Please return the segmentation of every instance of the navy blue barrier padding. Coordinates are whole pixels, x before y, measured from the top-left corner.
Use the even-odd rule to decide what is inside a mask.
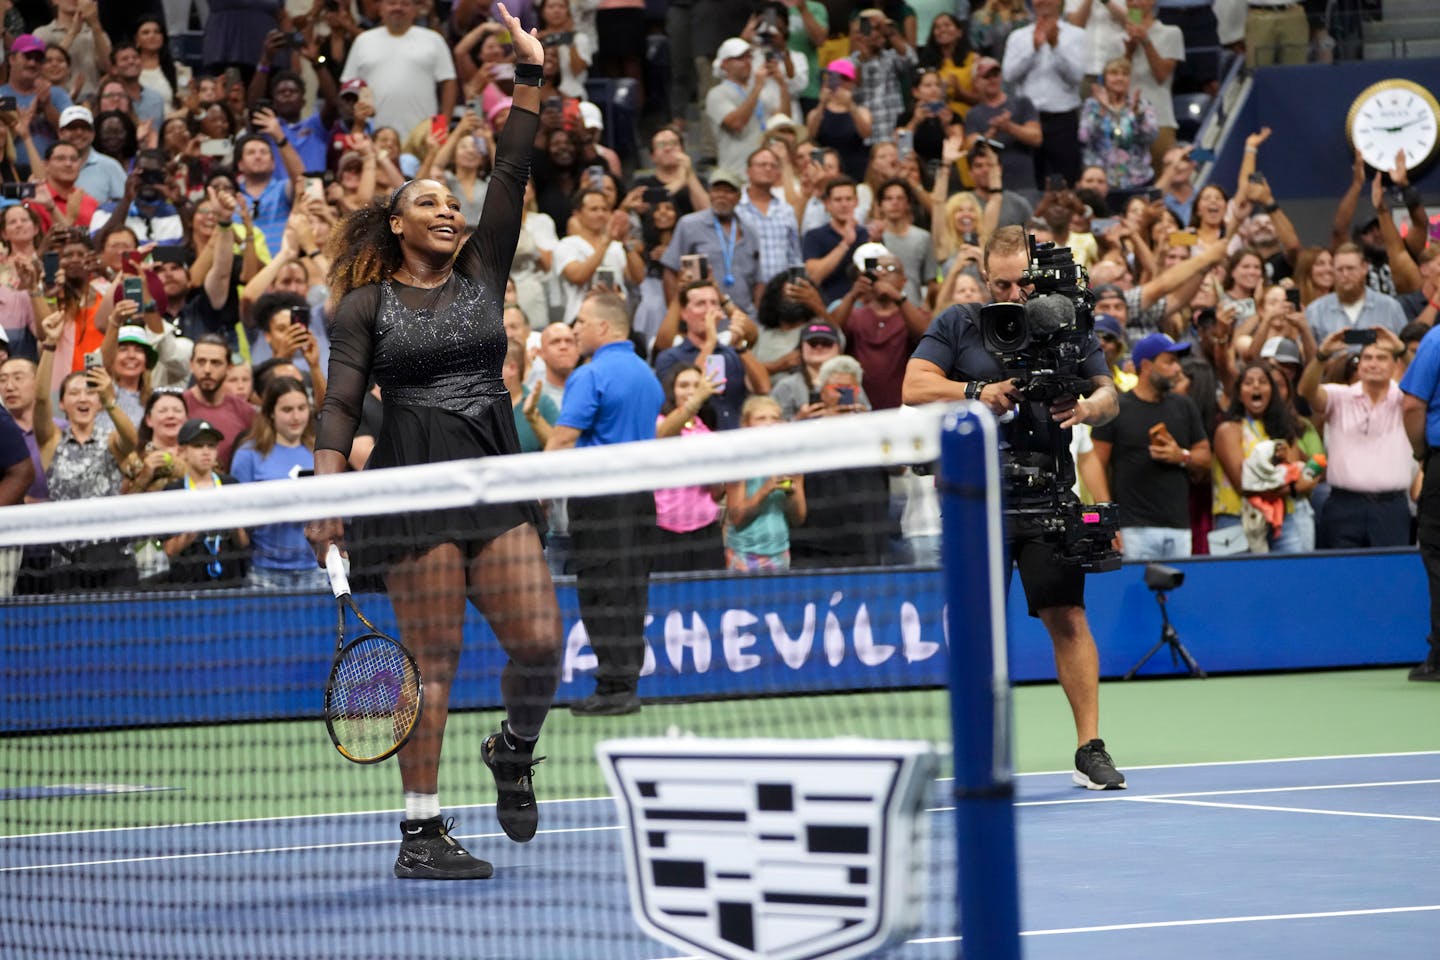
[[[1238,119],[1234,134],[1225,143],[1209,180],[1233,192],[1243,154],[1245,135],[1268,125],[1273,133],[1260,150],[1260,169],[1266,172],[1275,195],[1279,200],[1342,196],[1350,184],[1354,153],[1345,135],[1345,119],[1352,101],[1371,83],[1398,78],[1411,80],[1430,90],[1440,90],[1440,58],[1418,58],[1401,61],[1356,61],[1325,65],[1302,65],[1256,69],[1251,94]],[[1412,182],[1426,195],[1440,194],[1440,164],[1432,164],[1412,177]],[[1368,206],[1369,188],[1367,183],[1360,209]]]
[[[334,609],[329,597],[213,593],[62,604],[14,602],[0,608],[1,731],[316,717],[333,647]],[[654,668],[641,683],[644,696],[728,696],[945,684],[947,667],[941,579],[937,571],[899,570],[655,581],[650,589],[652,616],[646,632]],[[1424,655],[1428,608],[1424,568],[1414,551],[1180,562],[1187,582],[1170,596],[1170,616],[1186,645],[1208,672],[1282,670],[1417,662]],[[1159,614],[1138,564],[1089,580],[1088,605],[1105,676],[1120,676],[1159,639]],[[502,654],[485,624],[472,612],[452,707],[496,706]],[[1026,616],[1018,581],[1009,596],[1011,677],[1018,682],[1054,679],[1050,644],[1039,622]],[[572,700],[590,693],[593,660],[577,617],[572,585],[558,588],[566,627],[566,665],[559,697]],[[360,606],[386,630],[394,626],[383,596],[363,596]],[[1146,665],[1146,676],[1174,672],[1164,651]]]

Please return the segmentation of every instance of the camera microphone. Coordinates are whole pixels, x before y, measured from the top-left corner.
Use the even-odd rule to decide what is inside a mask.
[[[1062,294],[1050,293],[1027,300],[1024,306],[1027,321],[1036,337],[1043,340],[1074,327],[1076,320],[1076,310],[1073,301]]]

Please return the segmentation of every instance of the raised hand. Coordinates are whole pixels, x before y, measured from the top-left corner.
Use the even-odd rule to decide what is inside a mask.
[[[1271,135],[1271,128],[1267,127],[1263,127],[1257,131],[1247,136],[1245,142],[1245,147],[1248,149],[1257,150]]]
[[[500,1],[497,5],[502,21],[510,33],[517,63],[541,65],[544,61],[544,49],[535,30],[526,32],[518,19],[509,12],[504,3]]]
[[[43,318],[40,323],[43,343],[47,345],[53,345],[57,343],[63,330],[67,318],[63,311],[56,311]]]
[[[1395,165],[1391,173],[1391,177],[1392,181],[1396,187],[1401,188],[1405,187],[1409,185],[1406,156],[1404,148],[1400,148],[1397,152],[1396,156]]]

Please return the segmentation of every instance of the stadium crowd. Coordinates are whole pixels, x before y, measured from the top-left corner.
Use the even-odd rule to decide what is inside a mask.
[[[952,304],[1013,299],[987,271],[988,256],[1022,249],[1025,233],[1070,248],[1091,277],[1097,334],[1123,396],[1116,421],[1074,434],[1081,497],[1119,502],[1126,558],[1413,544],[1420,476],[1402,420],[1401,379],[1440,310],[1440,255],[1403,163],[1372,177],[1358,158],[1329,235],[1300,237],[1272,189],[1263,128],[1248,136],[1239,182],[1197,184],[1193,147],[1179,138],[1174,92],[1214,90],[1223,57],[1287,63],[1325,55],[1327,37],[1292,3],[1041,0],[912,4],[806,0],[517,0],[510,9],[538,30],[548,55],[524,226],[505,296],[506,382],[525,451],[544,449],[581,356],[571,323],[597,289],[626,299],[631,338],[664,390],[659,438],[900,407],[909,357],[934,318]],[[0,399],[22,433],[34,468],[26,503],[296,477],[313,466],[314,418],[326,391],[329,240],[340,219],[419,177],[441,178],[459,199],[471,230],[480,222],[497,134],[509,117],[515,66],[490,0],[374,0],[138,2],[102,14],[93,0],[58,0],[52,5],[5,4],[6,81],[0,88]],[[931,476],[875,470],[764,478],[656,494],[659,569],[743,569],[935,562],[940,520]],[[130,544],[94,543],[9,551],[0,588],[26,594],[151,582],[295,587],[320,582],[300,525],[276,525]],[[362,468],[383,407],[375,389],[349,462]],[[565,509],[549,504],[552,569],[566,569]],[[660,36],[669,55],[667,83],[646,66]],[[200,47],[177,60],[169,38],[203,31]],[[644,105],[642,143],[621,133]]]

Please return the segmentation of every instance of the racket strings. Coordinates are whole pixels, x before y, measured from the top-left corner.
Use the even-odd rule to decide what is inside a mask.
[[[348,648],[335,666],[328,707],[330,723],[340,746],[354,758],[371,758],[383,755],[408,736],[418,717],[420,698],[419,677],[412,661],[398,645],[383,637],[365,637]]]

